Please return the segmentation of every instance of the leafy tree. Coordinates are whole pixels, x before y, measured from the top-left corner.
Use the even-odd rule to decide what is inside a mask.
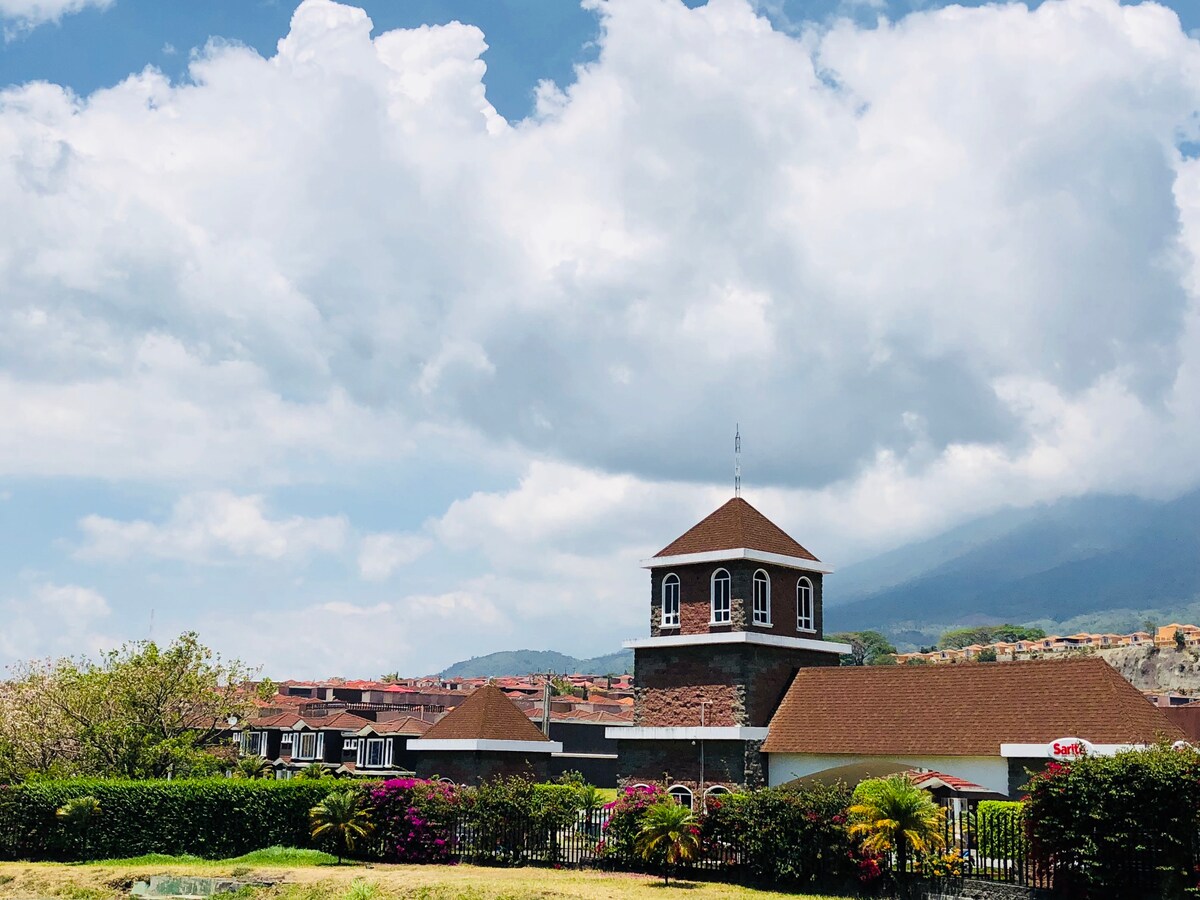
[[[992,663],[997,662],[998,657],[995,649],[991,647],[985,647],[976,656],[977,661],[983,663]]]
[[[841,666],[857,666],[887,664],[886,657],[891,657],[891,662],[895,661],[894,656],[897,652],[896,648],[882,633],[872,630],[839,633],[829,636],[830,640],[847,643],[851,646],[851,653],[840,657]]]
[[[300,772],[299,777],[301,778],[317,780],[331,776],[327,769],[321,763],[311,763]]]
[[[664,861],[663,870],[664,884],[668,884],[670,871],[681,863],[690,861],[697,856],[700,848],[699,829],[696,818],[690,809],[668,799],[646,809],[635,844],[635,850],[645,861],[660,856]]]
[[[313,807],[310,813],[313,838],[330,838],[337,849],[338,864],[344,856],[353,852],[359,841],[368,839],[374,830],[374,826],[358,792],[352,789],[341,792],[335,792],[328,795],[323,802]]]
[[[218,763],[204,750],[226,727],[229,716],[244,717],[254,711],[252,691],[246,687],[251,673],[240,661],[222,662],[190,632],[161,648],[152,641],[132,642],[102,655],[98,661],[66,659],[28,663],[20,667],[0,699],[0,743],[11,747],[11,763],[19,774],[84,775],[144,778],[210,773]]]
[[[88,854],[88,833],[93,822],[101,812],[100,804],[95,797],[89,796],[71,798],[62,806],[56,810],[56,818],[68,830],[76,833],[79,837],[81,844],[81,858],[86,859]]]
[[[1001,641],[1037,640],[1045,637],[1045,631],[1036,627],[1007,624],[952,629],[943,633],[939,641],[936,649],[959,649],[975,644],[989,644]]]
[[[1186,647],[1186,639],[1184,634],[1181,629],[1177,629],[1174,634],[1174,640],[1175,648],[1179,651],[1183,651]]]
[[[854,802],[849,811],[852,819],[849,831],[852,837],[862,838],[862,850],[882,855],[894,850],[896,854],[896,872],[902,878],[906,872],[910,851],[921,854],[944,847],[943,825],[945,813],[926,791],[919,789],[907,775],[896,775],[886,778],[865,780],[854,791]]]

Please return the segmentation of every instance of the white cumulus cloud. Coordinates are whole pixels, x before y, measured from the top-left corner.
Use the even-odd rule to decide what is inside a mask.
[[[193,493],[180,499],[164,522],[120,521],[95,515],[86,516],[78,523],[86,539],[75,555],[88,560],[127,560],[133,558],[179,560],[196,563],[242,558],[257,558],[269,560],[303,559],[313,555],[339,552],[347,540],[348,522],[344,517],[336,516],[311,518],[299,516],[272,519],[261,496],[239,496],[227,491]]]
[[[3,22],[5,36],[9,39],[42,24],[60,21],[64,16],[74,14],[90,7],[103,9],[111,5],[115,0],[0,0],[0,18]]]

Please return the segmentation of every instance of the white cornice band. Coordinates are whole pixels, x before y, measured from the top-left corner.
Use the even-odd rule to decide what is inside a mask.
[[[408,750],[431,751],[489,751],[539,753],[561,753],[564,745],[560,742],[546,741],[495,740],[481,739],[409,739],[406,743]]]
[[[768,732],[767,727],[713,726],[679,727],[636,727],[608,727],[605,735],[607,739],[626,740],[669,740],[758,741],[766,739]]]
[[[640,564],[643,568],[654,569],[704,563],[743,560],[773,564],[794,569],[822,574],[830,574],[835,571],[833,567],[819,561],[747,548],[732,549],[649,558],[642,560]]]
[[[629,649],[640,649],[681,647],[698,645],[746,644],[805,650],[843,655],[853,651],[849,644],[806,638],[798,638],[744,631],[671,635],[635,639],[623,642],[623,647]]]

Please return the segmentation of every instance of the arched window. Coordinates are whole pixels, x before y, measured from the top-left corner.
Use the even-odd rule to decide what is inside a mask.
[[[770,581],[766,572],[760,569],[753,575],[753,624],[767,626],[771,625],[770,604]]]
[[[719,569],[712,575],[711,588],[711,624],[729,624],[731,620],[731,583],[730,574],[725,569]]]
[[[693,792],[685,786],[677,784],[672,786],[668,789],[668,793],[677,803],[690,809],[693,808]]]
[[[815,631],[813,588],[812,582],[807,578],[801,577],[797,585],[797,630],[804,631]]]
[[[722,785],[713,785],[705,790],[704,795],[705,799],[714,798],[718,798],[731,793],[728,788]]]
[[[666,576],[662,585],[662,605],[661,626],[665,628],[675,628],[680,626],[680,579],[673,573]]]

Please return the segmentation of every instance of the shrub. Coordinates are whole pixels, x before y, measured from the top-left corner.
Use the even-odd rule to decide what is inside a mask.
[[[1200,896],[1197,881],[1197,838],[1200,833],[1200,754],[1190,749],[1177,750],[1162,745],[1148,750],[1120,753],[1111,757],[1083,757],[1068,764],[1054,763],[1030,779],[1026,815],[1031,854],[1037,863],[1053,873],[1056,889],[1065,896],[1085,896],[1091,899],[1141,896],[1172,897]]]
[[[1028,853],[1028,843],[1025,837],[1023,813],[1024,807],[1022,803],[1014,801],[981,801],[977,806],[975,829],[978,854],[986,860],[1014,860],[1025,857]]]
[[[650,807],[667,798],[666,791],[659,785],[640,785],[627,787],[620,791],[616,800],[604,805],[603,809],[607,815],[602,826],[602,836],[598,846],[600,853],[611,861],[626,866],[633,864],[637,857],[636,843],[646,811]]]
[[[846,829],[846,812],[852,795],[844,786],[814,785],[803,789],[780,787],[708,799],[702,830],[706,848],[712,853],[724,847],[738,850],[742,861],[751,876],[758,880],[804,885],[820,881],[838,885],[859,875],[861,859],[854,849]],[[878,875],[879,865],[871,864],[861,870]]]
[[[275,845],[299,847],[309,844],[308,812],[330,792],[343,786],[336,782],[223,779],[204,780],[140,781],[84,779],[30,782],[0,787],[0,859],[69,859],[79,854],[79,839],[59,826],[55,812],[77,798],[94,797],[103,813],[89,821],[87,840],[91,858],[123,858],[155,853],[224,858]]]
[[[374,786],[369,793],[372,817],[377,829],[376,853],[384,859],[397,862],[446,862],[454,851],[453,823],[463,802],[459,788],[453,783],[409,778],[386,780]]]

